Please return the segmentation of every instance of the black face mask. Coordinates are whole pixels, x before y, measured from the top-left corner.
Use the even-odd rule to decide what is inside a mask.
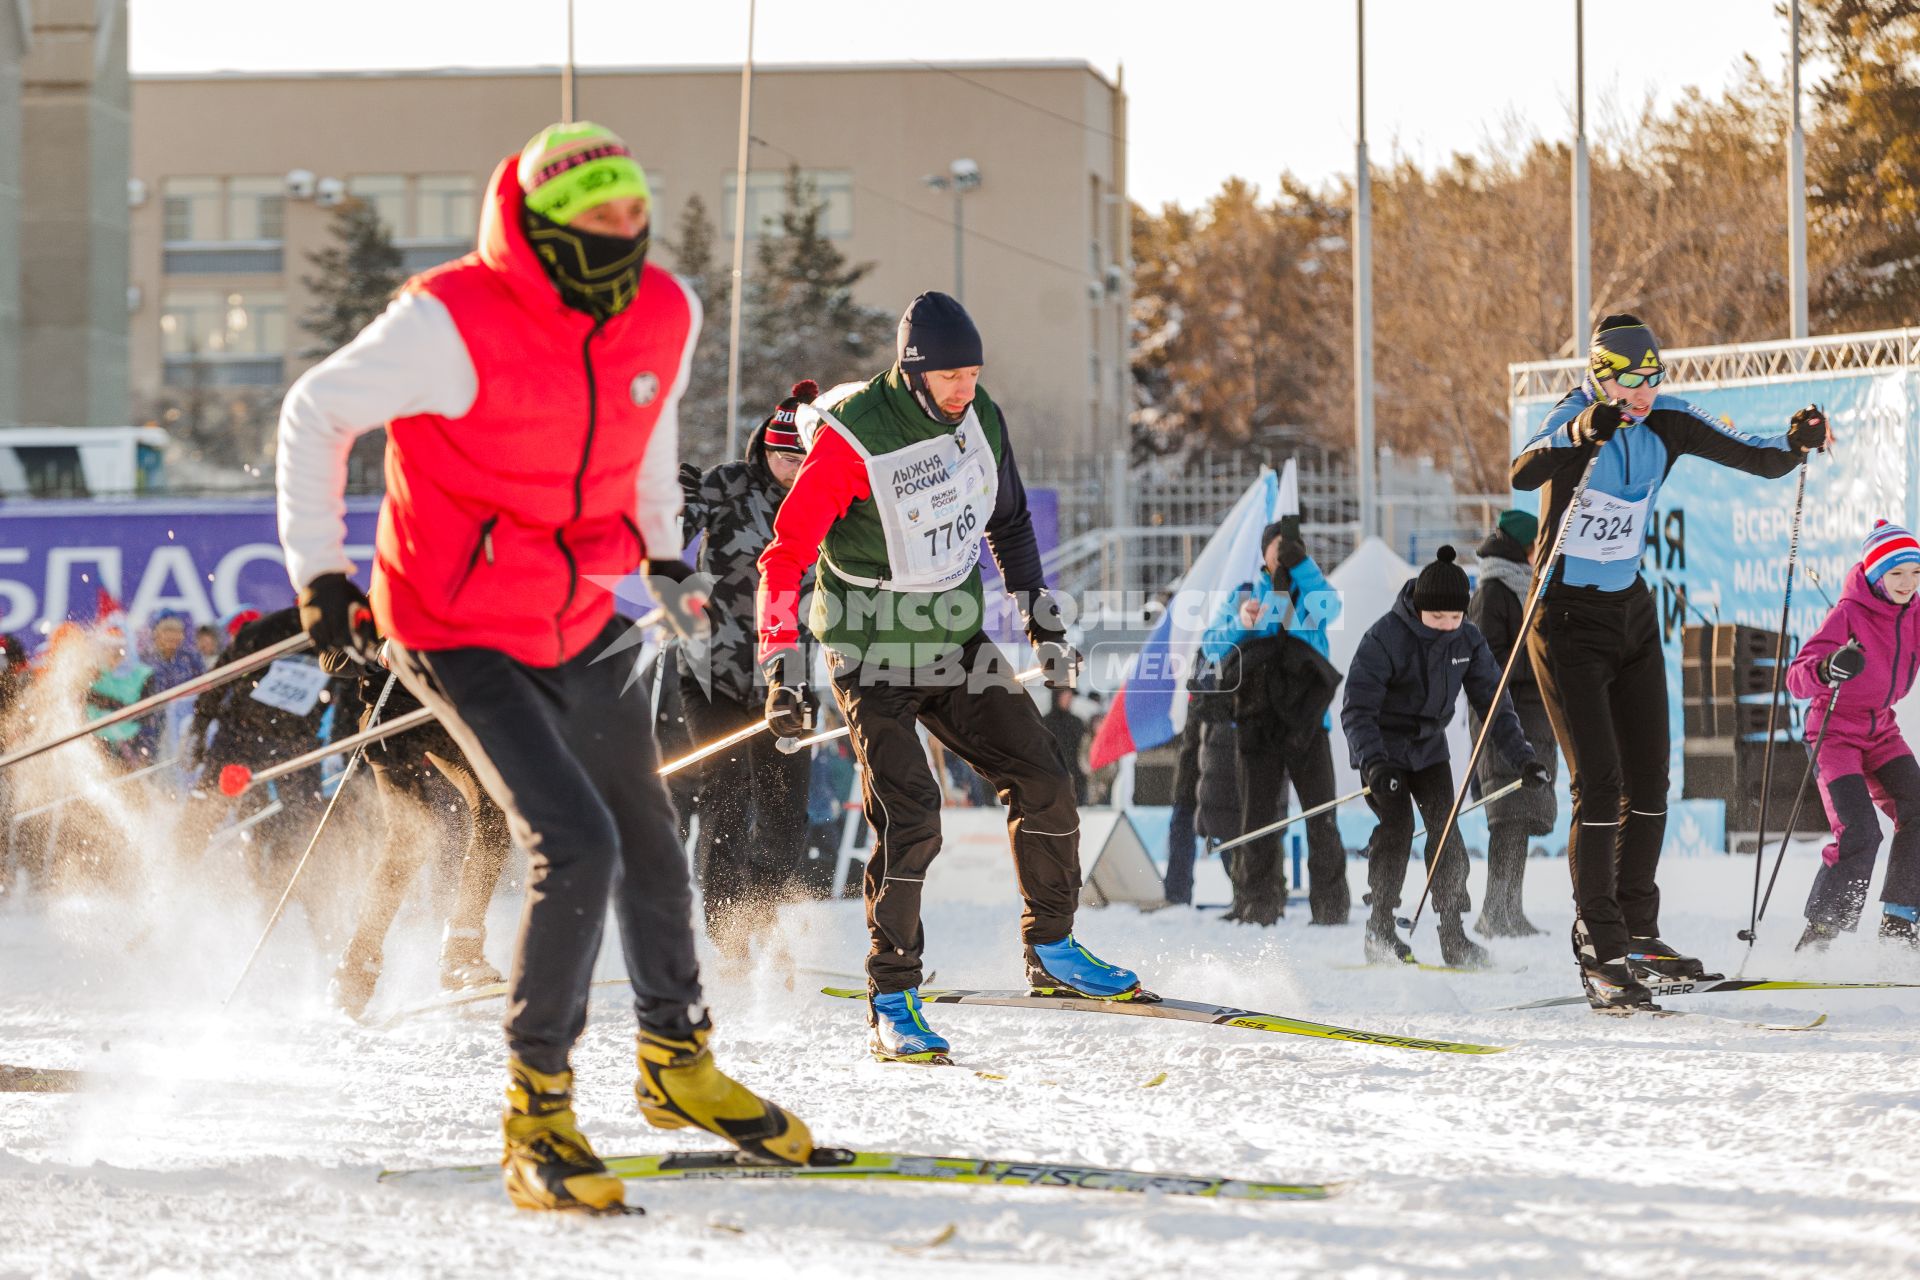
[[[559,224],[531,210],[523,210],[523,226],[532,248],[568,306],[603,321],[621,313],[635,298],[650,239],[647,231],[634,238],[608,236]]]

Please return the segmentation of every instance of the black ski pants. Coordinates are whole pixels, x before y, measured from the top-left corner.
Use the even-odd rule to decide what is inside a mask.
[[[867,965],[870,990],[888,994],[920,985],[925,941],[920,911],[925,877],[941,846],[942,795],[915,727],[918,723],[983,776],[1006,807],[1016,883],[1024,905],[1021,934],[1027,945],[1057,942],[1071,933],[1081,885],[1078,846],[1079,820],[1071,772],[1026,688],[1014,680],[1015,668],[993,643],[977,632],[948,662],[918,669],[881,669],[867,664],[836,667],[833,688],[860,763],[865,811],[876,835],[862,883],[871,945]]]
[[[1237,752],[1237,773],[1241,802],[1241,829],[1249,832],[1277,821],[1287,809],[1289,780],[1304,811],[1335,799],[1335,776],[1329,733],[1324,727],[1313,732],[1304,750],[1290,757],[1278,751],[1250,750],[1243,730]],[[1230,871],[1239,918],[1267,925],[1285,914],[1288,886],[1283,850],[1285,830],[1257,838],[1237,850]],[[1311,920],[1315,925],[1345,924],[1350,906],[1350,893],[1346,881],[1346,855],[1338,832],[1337,814],[1331,810],[1306,820]]]
[[[708,935],[725,950],[737,950],[747,941],[743,930],[770,919],[773,908],[799,875],[808,832],[807,805],[813,751],[781,752],[773,734],[761,733],[694,767],[699,773],[697,800],[699,831],[695,860]],[[696,746],[724,737],[764,718],[764,708],[744,705],[719,690],[703,692],[693,674],[680,676],[681,703]]]
[[[1658,935],[1660,896],[1656,878],[1666,825],[1670,738],[1666,674],[1653,595],[1638,578],[1630,588],[1611,592],[1568,586],[1551,586],[1528,639],[1529,653],[1551,725],[1568,766],[1572,812],[1568,851],[1577,916],[1583,921],[1601,962],[1625,956],[1631,938]]]
[[[1366,800],[1380,821],[1370,842],[1368,877],[1374,915],[1391,916],[1401,904],[1410,858],[1416,807],[1426,831],[1424,858],[1433,880],[1432,901],[1437,914],[1457,916],[1469,909],[1467,852],[1456,824],[1437,871],[1432,870],[1439,853],[1439,840],[1454,798],[1454,783],[1450,762],[1444,759],[1410,774],[1408,790],[1391,799],[1370,793]]]
[[[589,986],[611,899],[640,1021],[663,1032],[685,1032],[689,1006],[701,1001],[692,925],[690,878],[653,746],[650,703],[642,682],[629,682],[627,662],[596,660],[631,625],[617,617],[580,653],[556,667],[532,667],[491,648],[410,651],[390,642],[400,679],[436,716],[464,751],[473,771],[507,816],[515,840],[530,856],[527,891],[512,968],[505,1031],[512,1054],[534,1069],[550,1073],[567,1069],[569,1051],[585,1027]]]
[[[1198,806],[1199,756],[1200,742],[1199,725],[1191,716],[1181,732],[1173,785],[1173,800],[1167,848],[1167,868],[1164,881],[1164,896],[1169,903],[1188,904],[1192,899],[1197,840],[1195,826]]]
[[[1844,775],[1822,784],[1835,838],[1814,878],[1806,910],[1809,921],[1851,931],[1858,926],[1882,838],[1876,802],[1896,824],[1881,902],[1909,906],[1920,905],[1920,765],[1912,755],[1901,755],[1868,772]]]

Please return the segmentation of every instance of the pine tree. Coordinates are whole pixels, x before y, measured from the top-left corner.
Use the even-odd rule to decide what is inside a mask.
[[[872,263],[851,264],[820,228],[826,205],[795,166],[788,173],[778,234],[762,234],[757,245],[757,270],[747,287],[747,334],[743,341],[741,395],[743,421],[760,417],[796,382],[809,377],[825,388],[844,381],[868,377],[890,362],[894,319],[889,313],[857,303],[853,289],[872,270]]]
[[[322,357],[345,345],[385,308],[405,278],[401,256],[373,205],[362,200],[348,200],[335,210],[330,231],[337,245],[306,255],[318,274],[303,277],[303,285],[315,295],[316,303],[303,317],[302,326],[320,342],[302,354],[309,357]]]
[[[662,242],[672,258],[673,268],[702,304],[703,316],[689,380],[679,408],[681,454],[684,460],[706,468],[723,460],[726,421],[727,349],[730,298],[726,273],[715,260],[717,232],[704,202],[698,194],[690,195],[682,210],[674,239]]]

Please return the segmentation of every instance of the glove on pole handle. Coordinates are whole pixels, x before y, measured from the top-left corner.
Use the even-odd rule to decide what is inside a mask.
[[[786,754],[791,754],[801,749],[850,735],[850,726],[842,725],[837,728],[802,738],[780,738],[775,741],[777,749]],[[1013,678],[1020,683],[1029,683],[1044,676],[1047,669],[1043,665],[1020,673]],[[718,750],[729,742],[715,743],[711,748],[703,748],[702,753],[712,750]],[[691,757],[683,757],[681,761],[676,761],[673,767],[678,768],[683,763],[691,763]],[[752,732],[765,726],[764,722],[758,726],[754,726]]]
[[[1406,928],[1410,931],[1416,927],[1430,894],[1438,867],[1447,856],[1447,843],[1459,816],[1479,759],[1489,736],[1516,662],[1527,644],[1532,623],[1559,561],[1575,514],[1579,508],[1604,445],[1595,446],[1565,509],[1558,531],[1537,585],[1532,592],[1516,633],[1516,640],[1507,658],[1480,730],[1476,737],[1441,834],[1435,857],[1431,860],[1419,902]]]
[[[311,639],[303,632],[228,664],[221,666],[99,718],[88,721],[84,726],[43,742],[19,748],[0,757],[0,770],[127,720],[137,718],[175,699],[205,691],[269,665],[280,658],[301,652],[311,647]]]
[[[1761,870],[1766,842],[1776,728],[1783,684],[1786,646],[1793,582],[1801,534],[1809,455],[1803,455],[1799,466],[1786,575],[1780,628],[1777,634],[1766,741],[1763,753],[1760,799],[1751,913],[1747,939],[1751,945],[1760,913]]]
[[[1292,825],[1370,795],[1370,788],[1363,787],[1354,792],[1323,803],[1300,813],[1279,820],[1214,847],[1213,852],[1217,853],[1238,847]]]
[[[362,742],[349,758],[338,785],[290,877],[286,887],[234,985],[222,1003],[223,1010],[228,1006],[244,984],[268,938],[282,916],[302,872],[324,831],[357,766],[365,754],[366,743]],[[377,727],[380,716],[396,682],[396,674],[391,670],[369,717],[369,728]]]

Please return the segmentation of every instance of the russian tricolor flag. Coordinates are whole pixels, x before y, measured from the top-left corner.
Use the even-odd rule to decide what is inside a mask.
[[[1089,752],[1090,766],[1097,769],[1132,752],[1149,749],[1172,740],[1185,723],[1188,699],[1184,684],[1197,663],[1200,640],[1221,600],[1255,577],[1261,562],[1260,533],[1281,515],[1298,514],[1297,475],[1291,460],[1280,477],[1266,468],[1223,520],[1221,527],[1198,555],[1140,652],[1135,655]]]

